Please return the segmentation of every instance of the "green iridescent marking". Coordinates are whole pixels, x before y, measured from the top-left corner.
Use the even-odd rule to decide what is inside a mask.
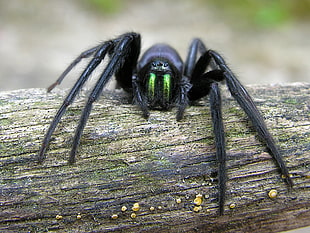
[[[154,73],[150,73],[149,79],[148,82],[148,93],[149,97],[154,98],[155,94],[155,89],[156,75]]]
[[[170,98],[171,82],[171,78],[170,74],[166,74],[164,75],[163,76],[163,92],[164,92],[163,94],[166,101],[168,101]]]

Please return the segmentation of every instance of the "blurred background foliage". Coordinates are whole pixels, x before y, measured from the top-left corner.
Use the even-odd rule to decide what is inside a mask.
[[[156,0],[55,0],[51,1],[33,0],[0,0],[0,57],[5,58],[0,61],[0,90],[16,89],[34,87],[46,87],[63,71],[71,60],[80,52],[94,44],[128,31],[137,31],[143,35],[142,50],[157,42],[169,43],[179,51],[182,57],[186,56],[190,41],[195,37],[200,37],[205,41],[208,47],[216,50],[223,54],[240,78],[244,84],[261,83],[275,83],[304,81],[309,83],[310,65],[309,61],[310,45],[310,0]],[[61,88],[70,87],[80,73],[85,64],[81,63],[71,74],[71,78],[66,79]]]
[[[79,0],[81,4],[82,4],[86,7],[87,7],[91,10],[93,10],[97,12],[98,13],[109,14],[118,13],[121,9],[124,4],[124,1],[122,0]]]
[[[235,0],[231,1],[225,0],[198,0],[196,4],[211,4],[227,15],[229,17],[243,19],[242,25],[247,26],[270,27],[275,27],[292,21],[310,20],[310,0]],[[100,14],[111,14],[120,12],[126,4],[126,0],[80,0],[81,3]],[[139,0],[142,5],[144,1]]]
[[[244,18],[248,23],[264,27],[269,27],[278,26],[285,23],[296,20],[310,20],[310,0],[236,0],[232,1],[222,0],[202,0],[202,2],[206,2],[211,3],[217,7],[223,10],[228,16],[233,17]]]

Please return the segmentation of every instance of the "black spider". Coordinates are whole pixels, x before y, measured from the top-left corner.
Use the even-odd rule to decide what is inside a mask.
[[[84,58],[92,57],[92,59],[70,91],[50,125],[45,135],[38,157],[40,164],[45,158],[45,153],[53,133],[61,118],[91,74],[102,61],[109,55],[109,61],[89,96],[78,125],[75,134],[69,160],[70,165],[75,162],[75,156],[81,135],[91,111],[92,105],[98,98],[107,82],[115,75],[118,85],[126,91],[133,94],[134,101],[141,109],[145,118],[149,117],[149,109],[158,108],[165,110],[178,107],[176,119],[181,121],[185,109],[189,102],[200,99],[206,95],[210,96],[211,111],[216,148],[216,155],[218,163],[219,201],[220,214],[223,214],[226,188],[226,160],[225,141],[221,107],[221,97],[218,85],[219,81],[226,81],[229,91],[246,113],[261,138],[265,143],[279,167],[289,186],[292,187],[293,183],[289,175],[288,170],[278,150],[272,137],[269,133],[262,117],[250,96],[226,64],[223,58],[216,51],[208,50],[200,39],[194,39],[190,46],[188,55],[185,64],[173,48],[165,44],[157,44],[148,49],[138,61],[140,50],[140,35],[133,32],[124,34],[114,39],[102,43],[82,53],[72,63],[62,74],[56,82],[48,88],[48,92],[59,84],[72,68]]]

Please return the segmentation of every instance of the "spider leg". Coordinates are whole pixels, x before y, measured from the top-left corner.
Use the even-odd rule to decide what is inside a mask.
[[[225,62],[223,58],[215,51],[209,50],[208,52],[222,71],[228,87],[232,95],[237,101],[241,107],[245,112],[251,121],[256,130],[261,138],[266,144],[272,155],[275,160],[280,168],[281,172],[285,177],[287,184],[291,187],[294,185],[291,179],[287,168],[283,160],[275,143],[273,138],[269,132],[266,126],[263,118],[250,96],[246,90],[228,67]]]
[[[223,124],[221,106],[221,97],[219,88],[217,83],[213,82],[211,85],[210,94],[209,99],[210,97],[210,106],[214,133],[215,137],[216,150],[216,154],[218,165],[218,170],[219,198],[219,205],[220,215],[222,215],[224,211],[225,196],[227,175],[226,174],[226,160],[225,139],[224,126]]]
[[[224,79],[222,75],[223,72],[217,69],[217,66],[208,53],[205,44],[199,39],[194,39],[190,47],[188,55],[185,64],[184,74],[188,77],[190,77],[190,82],[192,86],[188,93],[189,100],[194,101],[199,99],[209,94],[211,114],[215,139],[216,152],[216,156],[218,167],[218,184],[219,194],[218,192],[219,210],[221,216],[224,211],[227,175],[226,174],[226,161],[225,138],[221,107],[221,97],[219,88],[217,82],[221,81]],[[210,66],[212,70],[205,73],[208,66]],[[198,53],[200,58],[197,60]]]
[[[93,58],[72,88],[67,96],[63,102],[63,103],[60,108],[56,114],[47,131],[44,138],[38,155],[38,159],[39,163],[42,163],[45,158],[45,153],[51,138],[51,136],[59,122],[61,118],[65,112],[67,108],[73,101],[76,96],[93,71],[100,63],[104,58],[107,52],[111,47],[114,44],[110,41],[109,41],[99,46],[101,47],[96,49],[98,50],[97,51]]]
[[[190,90],[192,87],[192,85],[189,80],[187,76],[183,76],[180,85],[180,91],[178,104],[178,108],[176,118],[177,121],[180,121],[183,117],[185,109],[188,106],[189,100],[188,94]]]
[[[219,167],[219,172],[218,176],[219,182],[219,202],[220,214],[223,214],[224,208],[226,184],[227,175],[226,174],[226,162],[225,139],[221,110],[221,102],[219,89],[216,83],[225,80],[232,95],[237,101],[243,110],[245,111],[259,135],[266,144],[281,170],[281,173],[284,175],[289,186],[292,187],[293,183],[289,175],[288,170],[279,152],[271,135],[268,130],[260,113],[249,94],[227,66],[224,60],[217,52],[210,50],[206,50],[203,42],[196,38],[191,45],[185,66],[185,73],[190,79],[192,86],[188,94],[189,100],[193,101],[210,94],[210,100],[212,119],[216,145],[216,155]],[[208,66],[211,68],[211,71],[205,72]],[[198,53],[201,53],[199,59],[197,60]]]
[[[149,111],[145,97],[141,94],[142,92],[141,88],[137,80],[137,76],[135,75],[133,75],[132,82],[133,94],[134,98],[134,102],[136,102],[139,106],[142,111],[143,115],[143,116],[146,120],[149,116]]]
[[[196,38],[192,41],[192,42],[189,48],[189,51],[185,62],[184,71],[184,75],[188,77],[191,77],[194,69],[196,65],[196,62],[198,53],[203,54],[207,51],[207,50],[204,44],[200,39]]]
[[[92,91],[84,108],[78,125],[74,136],[72,148],[70,155],[69,162],[71,164],[75,162],[75,155],[80,141],[81,135],[85,126],[91,111],[92,105],[99,97],[104,87],[114,73],[118,73],[119,70],[126,61],[126,57],[128,59],[130,52],[136,52],[134,51],[130,51],[132,47],[135,43],[134,42],[140,41],[140,35],[133,33],[129,33],[118,38],[122,38],[121,39],[114,48],[114,52],[111,56],[111,58],[105,69],[101,75]]]
[[[100,45],[94,47],[88,50],[83,52],[67,67],[56,81],[48,87],[47,92],[50,92],[53,88],[54,90],[55,86],[59,85],[68,73],[79,63],[82,59],[87,58],[89,57],[101,47],[102,47],[101,43]]]
[[[198,78],[204,73],[208,65],[209,66],[213,69],[216,69],[216,65],[214,61],[210,59],[210,56],[204,56],[207,51],[207,49],[204,43],[199,38],[195,38],[192,42],[189,48],[189,51],[186,60],[184,68],[184,75],[191,78],[192,81],[194,75]],[[198,61],[198,63],[201,59],[200,64],[197,64],[197,55],[200,54],[200,56]],[[205,57],[202,59],[201,55]]]
[[[223,80],[222,74],[223,72],[217,69],[217,65],[216,64],[208,53],[206,47],[202,41],[198,37],[192,41],[189,50],[184,67],[184,75],[190,78],[190,82],[192,86],[188,94],[189,100],[194,101],[199,99],[209,94],[210,88],[210,84],[214,81],[218,81],[218,82]],[[208,66],[210,66],[212,70],[206,73],[205,73]],[[198,61],[197,58],[198,54],[199,56]]]

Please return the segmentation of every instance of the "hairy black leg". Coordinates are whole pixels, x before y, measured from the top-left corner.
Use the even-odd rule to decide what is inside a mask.
[[[130,47],[130,52],[129,50],[128,56],[124,61],[122,65],[122,66],[117,69],[116,68],[115,76],[118,86],[122,88],[126,91],[131,93],[132,91],[132,79],[136,70],[138,59],[140,54],[141,46],[141,40],[139,35],[131,44]]]
[[[226,188],[226,159],[225,140],[225,136],[223,122],[222,118],[221,103],[221,97],[219,88],[217,83],[212,83],[210,91],[210,104],[212,120],[213,125],[213,129],[215,137],[216,152],[216,156],[218,165],[218,177],[219,193],[218,198],[219,196],[219,206],[220,214],[222,215],[224,211],[225,196]]]
[[[88,118],[90,114],[93,103],[97,100],[101,93],[104,87],[114,73],[118,71],[116,70],[121,67],[129,56],[130,51],[133,41],[140,40],[140,35],[133,33],[129,33],[118,37],[122,39],[117,43],[114,49],[114,53],[113,53],[109,62],[94,87],[83,110],[79,123],[77,127],[73,141],[72,149],[70,154],[69,163],[71,164],[75,162],[75,155],[80,141],[81,135],[86,124]]]
[[[184,71],[184,75],[188,77],[191,77],[195,66],[196,66],[197,57],[198,53],[203,54],[207,51],[207,50],[204,44],[200,39],[197,38],[193,40],[189,48],[189,51],[185,62]]]
[[[210,83],[214,81],[219,82],[224,80],[223,74],[222,70],[215,69],[203,74],[201,73],[205,72],[206,66],[205,64],[210,64],[210,56],[206,56],[204,55],[200,57],[200,58],[197,62],[197,64],[194,69],[191,79],[192,87],[189,92],[188,94],[189,100],[194,101],[199,99],[209,94],[210,88]]]
[[[285,177],[286,181],[291,188],[293,184],[291,179],[287,168],[281,156],[277,147],[276,146],[273,138],[269,132],[265,124],[264,120],[252,99],[246,90],[227,66],[223,58],[219,54],[214,51],[210,51],[208,52],[218,65],[223,72],[228,87],[232,95],[237,101],[241,107],[246,113],[259,135],[266,144],[281,170],[281,172]]]
[[[48,87],[47,91],[50,92],[55,86],[59,85],[68,73],[79,63],[82,59],[90,57],[93,54],[101,47],[102,47],[102,45],[98,45],[88,50],[83,52],[68,66],[60,76],[53,84]]]
[[[189,92],[192,86],[192,85],[189,80],[186,76],[183,76],[183,77],[180,84],[180,90],[178,102],[178,109],[176,117],[177,121],[180,121],[183,117],[186,106],[187,107],[189,100],[188,96],[188,92]]]
[[[200,57],[195,66],[192,73],[191,79],[192,87],[188,94],[190,100],[192,101],[197,100],[209,94],[211,81],[212,82],[214,81],[218,82],[222,81],[224,79],[222,70],[216,69],[217,68],[215,65],[211,64],[211,58],[209,54],[205,53]],[[205,72],[208,65],[212,65],[213,70],[210,71],[206,73]]]
[[[42,163],[45,158],[45,153],[47,148],[50,141],[51,136],[60,120],[67,108],[73,101],[77,94],[78,94],[82,87],[88,79],[90,75],[93,71],[100,63],[104,58],[107,52],[111,47],[113,43],[109,41],[99,46],[101,46],[96,53],[93,58],[88,65],[77,81],[74,85],[65,99],[62,105],[56,114],[47,131],[44,138],[38,155],[38,159],[39,163]]]
[[[132,79],[132,84],[133,92],[134,102],[140,107],[143,114],[143,117],[147,119],[148,118],[150,114],[149,115],[149,110],[147,104],[146,97],[143,95],[142,94],[141,86],[138,82],[137,77],[135,74]]]
[[[218,81],[218,82],[223,80],[223,72],[217,69],[217,65],[215,63],[211,58],[211,57],[207,52],[206,46],[204,44],[201,40],[196,38],[192,42],[190,46],[189,50],[185,64],[184,74],[189,78],[192,85],[191,89],[188,93],[188,97],[190,101],[194,101],[199,99],[209,94],[210,88],[211,80]],[[205,73],[208,67],[209,65],[212,71]]]

